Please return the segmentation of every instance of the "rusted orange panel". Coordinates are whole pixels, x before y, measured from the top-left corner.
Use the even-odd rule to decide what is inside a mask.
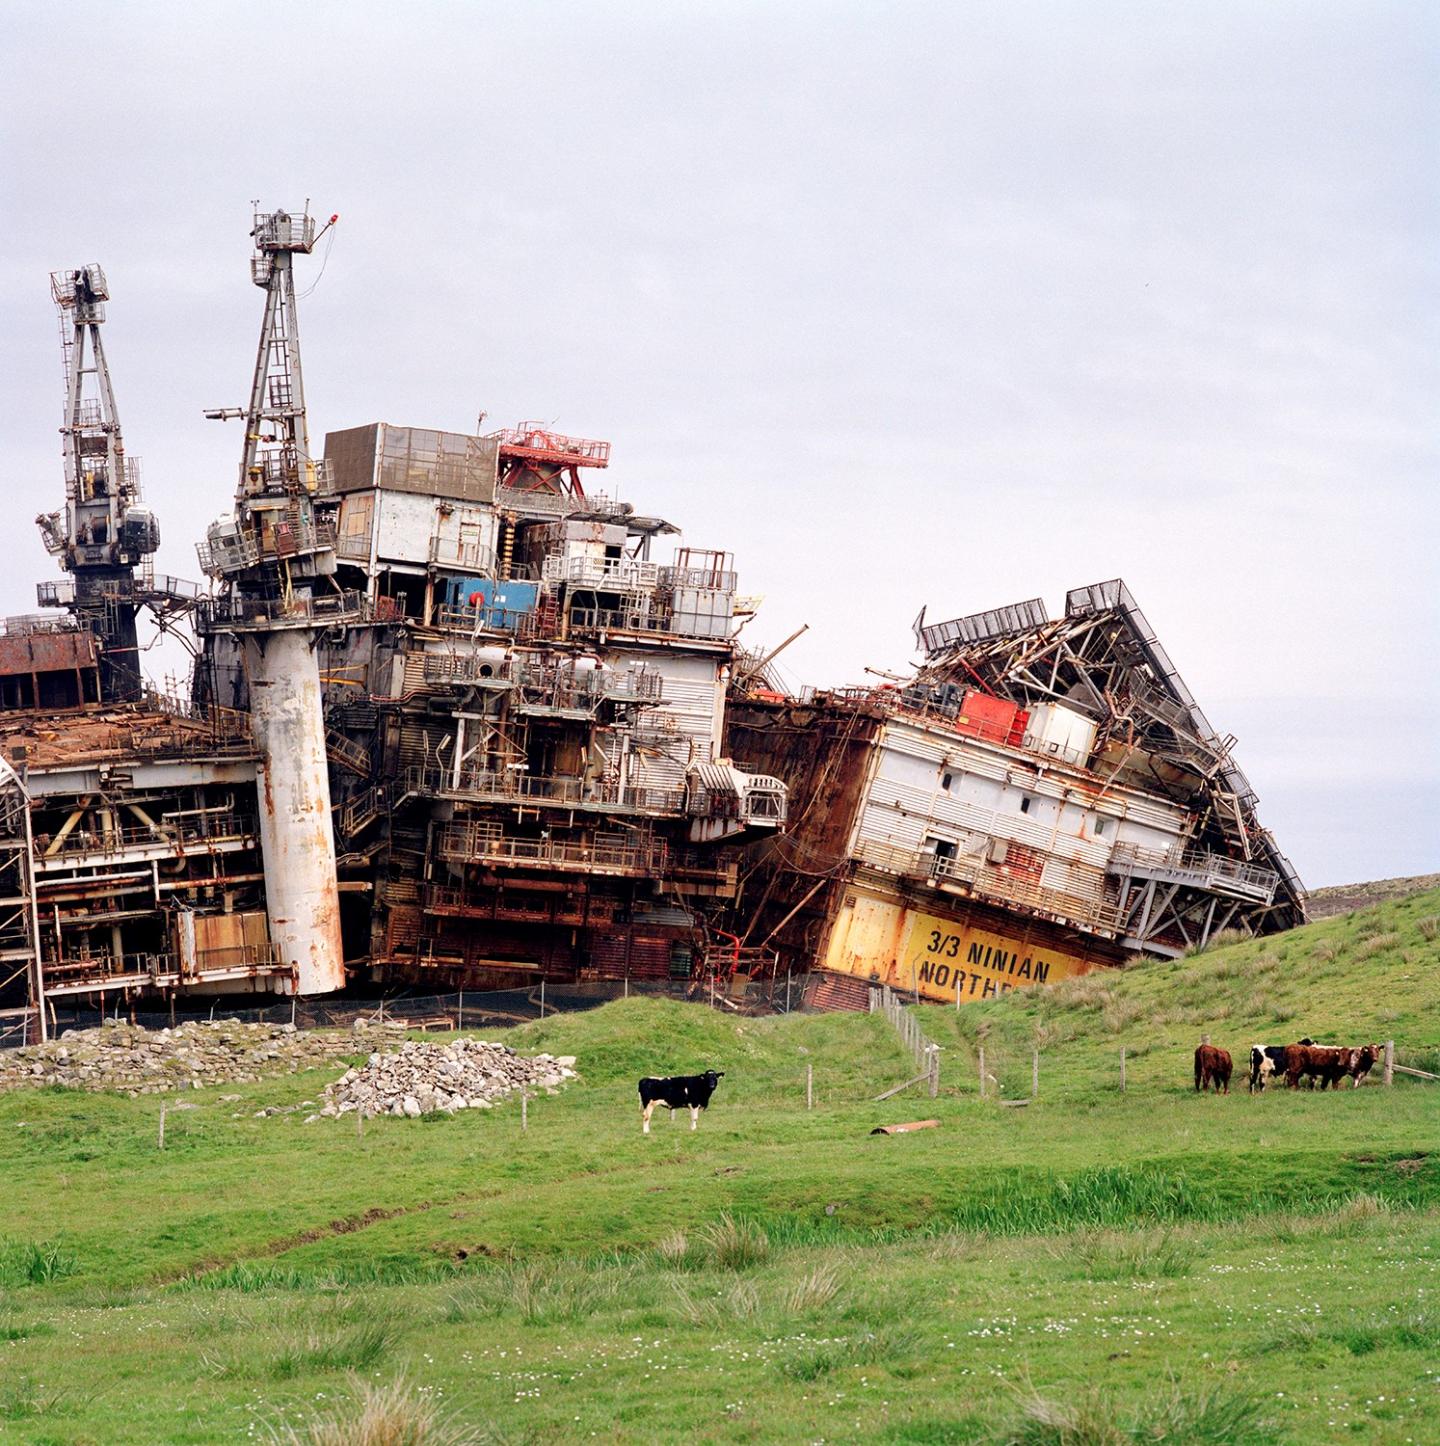
[[[76,631],[19,634],[15,636],[0,636],[0,674],[27,674],[33,672],[73,671],[98,667],[98,651],[94,635],[88,632]]]

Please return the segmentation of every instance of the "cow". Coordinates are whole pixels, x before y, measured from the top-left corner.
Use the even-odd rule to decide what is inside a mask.
[[[1232,1068],[1232,1059],[1227,1051],[1208,1044],[1202,1044],[1196,1048],[1194,1059],[1195,1089],[1200,1093],[1213,1084],[1216,1092],[1228,1094]]]
[[[1280,1046],[1253,1044],[1250,1051],[1249,1092],[1263,1091],[1271,1075],[1284,1074],[1286,1050],[1295,1046]],[[1303,1046],[1313,1045],[1314,1041],[1307,1037],[1299,1042]]]
[[[687,1106],[690,1111],[692,1132],[697,1128],[699,1112],[707,1108],[711,1097],[724,1073],[709,1070],[700,1075],[663,1078],[642,1078],[638,1084],[642,1115],[642,1133],[650,1133],[650,1117],[657,1104],[666,1105],[673,1114],[676,1109]]]
[[[1357,1088],[1364,1082],[1373,1066],[1383,1057],[1383,1046],[1378,1043],[1373,1043],[1351,1050],[1351,1062],[1349,1072],[1353,1087]]]
[[[1322,1091],[1332,1085],[1338,1088],[1340,1081],[1350,1074],[1354,1056],[1359,1052],[1346,1047],[1323,1046],[1303,1042],[1297,1045],[1287,1046],[1285,1052],[1285,1073],[1287,1088],[1297,1088],[1301,1077],[1305,1078],[1312,1089],[1315,1078],[1320,1081]]]

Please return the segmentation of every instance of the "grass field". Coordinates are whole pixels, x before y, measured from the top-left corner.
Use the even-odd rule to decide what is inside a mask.
[[[1189,1058],[1202,1031],[1241,1060],[1251,1040],[1396,1038],[1402,1058],[1430,1068],[1440,1052],[1440,894],[1434,892],[1286,935],[956,1010],[922,1009],[925,1032],[944,1046],[941,1099],[913,1092],[877,1106],[869,1098],[909,1074],[910,1060],[879,1015],[737,1019],[695,1006],[633,1000],[511,1031],[515,1047],[578,1054],[581,1082],[531,1104],[526,1134],[514,1105],[444,1117],[301,1123],[303,1112],[255,1119],[259,1106],[313,1100],[339,1068],[189,1094],[157,1150],[158,1099],[24,1090],[0,1098],[0,1440],[29,1442],[750,1440],[1028,1443],[1440,1441],[1440,1085],[1196,1097]],[[697,1134],[659,1115],[648,1138],[639,1134],[635,1078],[714,1065],[727,1075]],[[1029,1094],[1032,1048],[1041,1048],[1041,1096],[1023,1109],[978,1098],[977,1049],[1008,1097]],[[904,1137],[871,1137],[875,1123],[934,1116],[941,1128]],[[804,1110],[805,1065],[814,1066],[816,1109]],[[1127,1091],[1117,1089],[1120,1045],[1127,1048]]]

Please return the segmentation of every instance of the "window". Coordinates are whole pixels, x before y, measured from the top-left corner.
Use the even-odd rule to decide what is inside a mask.
[[[1094,825],[1094,834],[1097,838],[1102,837],[1106,834],[1108,827],[1108,820],[1104,818],[1096,818]]]
[[[949,772],[944,772],[941,778],[941,788],[945,791],[950,791],[953,783],[953,774]]]
[[[1024,814],[1030,813],[1032,805],[1036,800],[1031,795],[1022,795],[1020,802],[1020,812]]]

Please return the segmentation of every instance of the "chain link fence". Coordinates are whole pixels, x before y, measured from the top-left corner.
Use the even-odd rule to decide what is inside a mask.
[[[504,990],[469,990],[424,994],[404,992],[362,998],[308,999],[288,998],[256,1008],[235,1007],[227,1001],[206,1002],[194,996],[179,998],[172,1010],[143,1000],[133,1008],[118,996],[94,1005],[56,1005],[51,1016],[52,1038],[69,1030],[95,1027],[111,1018],[157,1030],[190,1022],[221,1019],[273,1024],[294,1023],[299,1029],[352,1027],[357,1019],[402,1023],[416,1030],[490,1029],[507,1027],[559,1013],[586,1011],[616,999],[636,996],[673,998],[741,1014],[786,1013],[801,1008],[809,975],[783,976],[752,980],[732,990],[701,981],[614,980],[577,983],[542,982]],[[17,1009],[0,1013],[0,1050],[39,1042],[37,1012]]]

